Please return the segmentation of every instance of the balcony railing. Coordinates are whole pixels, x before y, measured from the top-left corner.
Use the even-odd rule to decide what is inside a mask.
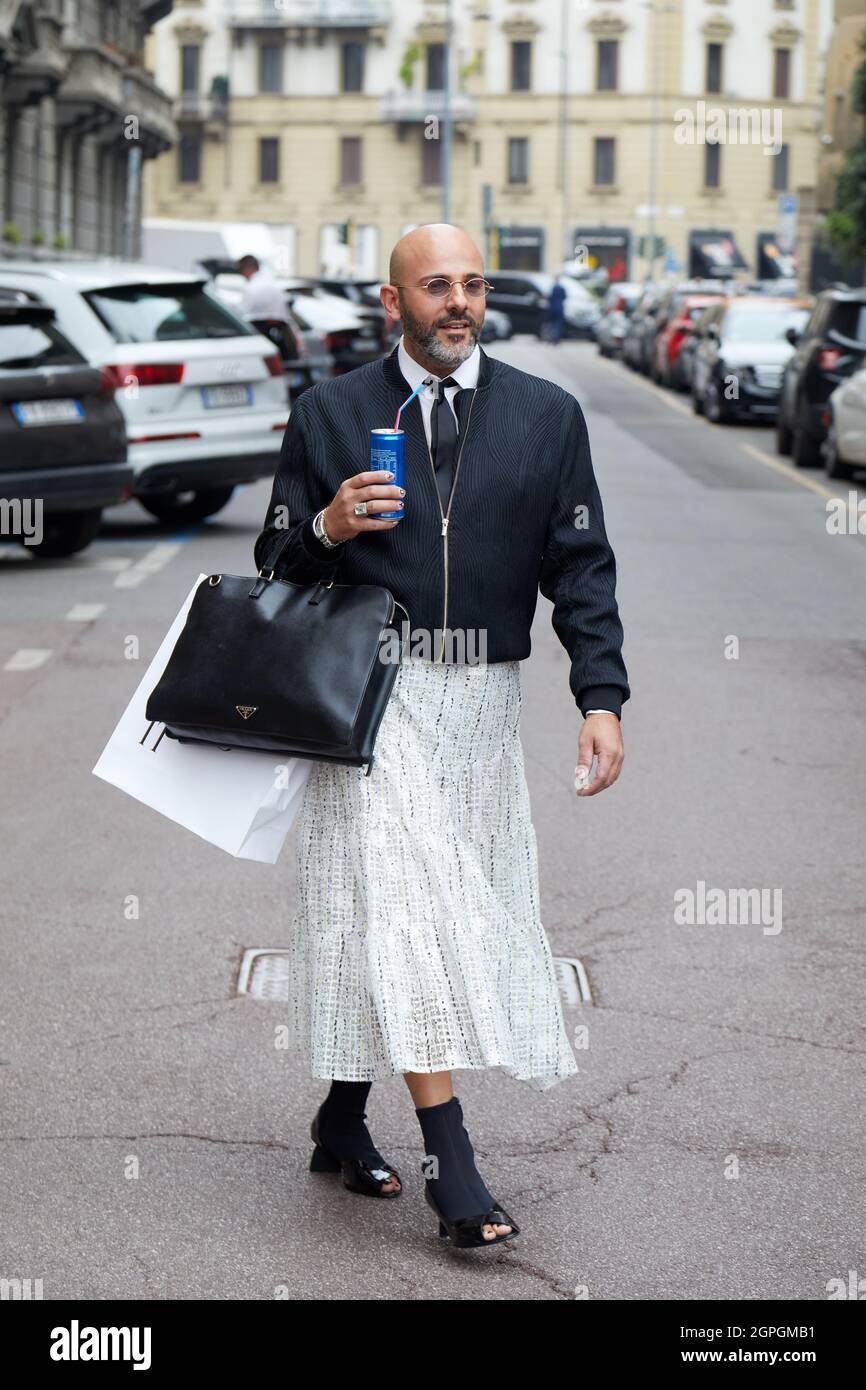
[[[390,22],[392,9],[391,0],[226,0],[226,22],[230,28],[270,28],[281,27],[304,28],[359,28],[384,26]]]
[[[228,97],[220,94],[204,94],[193,92],[184,92],[174,99],[173,106],[173,115],[176,120],[196,121],[215,120],[226,120],[228,116]]]
[[[444,93],[440,91],[426,91],[421,93],[405,92],[389,93],[383,98],[382,115],[384,120],[411,123],[424,123],[432,117],[442,120],[444,113]],[[475,117],[475,99],[466,93],[452,92],[450,96],[450,114],[453,121],[472,121]]]

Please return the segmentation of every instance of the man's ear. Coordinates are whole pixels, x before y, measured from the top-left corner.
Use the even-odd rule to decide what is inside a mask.
[[[401,318],[398,292],[395,287],[389,284],[383,284],[380,290],[380,300],[386,311],[392,319],[397,319]]]

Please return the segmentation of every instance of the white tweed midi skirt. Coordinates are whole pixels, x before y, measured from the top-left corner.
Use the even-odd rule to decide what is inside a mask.
[[[579,1069],[566,1033],[549,942],[540,920],[537,851],[519,733],[521,697],[519,661],[461,666],[407,657],[401,662],[378,734],[372,771],[317,762],[311,771],[296,824],[298,906],[289,929],[289,1047],[303,1052],[315,1077],[370,1081],[400,1073],[497,1067],[543,1091]]]

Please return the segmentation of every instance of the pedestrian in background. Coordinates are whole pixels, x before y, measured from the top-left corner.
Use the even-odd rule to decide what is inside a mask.
[[[240,304],[241,315],[250,322],[251,326],[275,343],[284,362],[295,356],[295,348],[284,292],[270,271],[262,267],[255,255],[249,254],[241,257],[237,264],[239,273],[246,279]]]
[[[560,277],[557,276],[551,289],[549,299],[547,320],[548,324],[548,341],[559,344],[563,335],[565,324],[565,310],[566,292]]]
[[[439,224],[413,229],[395,245],[381,303],[403,322],[403,336],[389,356],[306,391],[290,416],[266,520],[253,550],[260,569],[283,543],[275,574],[294,582],[382,583],[409,612],[411,632],[381,724],[371,773],[321,762],[311,771],[297,825],[299,907],[288,929],[290,1039],[331,1087],[312,1124],[314,1170],[340,1172],[352,1191],[393,1199],[402,1191],[400,1176],[376,1148],[364,1122],[372,1081],[401,1073],[412,1096],[424,1143],[425,1196],[454,1245],[485,1246],[516,1235],[518,1228],[478,1171],[451,1071],[497,1067],[543,1091],[578,1070],[565,1029],[550,946],[540,919],[536,844],[519,734],[521,660],[530,653],[529,631],[539,589],[553,602],[553,626],[570,655],[570,689],[584,719],[578,742],[577,795],[594,795],[616,781],[623,757],[619,713],[629,694],[615,592],[615,562],[606,534],[582,410],[572,394],[488,356],[478,343],[488,288],[478,247],[456,227]],[[421,382],[424,389],[402,413],[406,461],[405,497],[385,473],[366,470],[371,430],[392,425],[398,408]],[[476,665],[446,652],[445,633],[483,633],[487,659]],[[433,656],[416,655],[416,639],[436,631]]]

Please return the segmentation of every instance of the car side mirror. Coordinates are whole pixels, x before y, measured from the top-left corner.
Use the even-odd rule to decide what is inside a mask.
[[[794,327],[789,327],[784,334],[785,338],[792,346],[796,346],[800,339],[800,334]]]

